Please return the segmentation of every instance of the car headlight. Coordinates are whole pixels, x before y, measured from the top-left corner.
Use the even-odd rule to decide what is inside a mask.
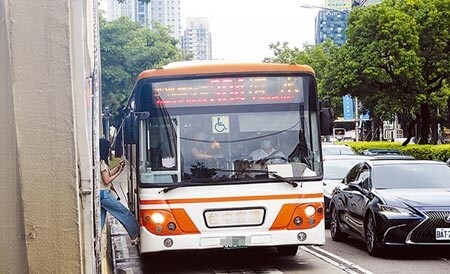
[[[387,205],[378,205],[380,210],[379,211],[380,213],[385,215],[386,216],[413,216],[415,215],[411,210],[404,208]]]

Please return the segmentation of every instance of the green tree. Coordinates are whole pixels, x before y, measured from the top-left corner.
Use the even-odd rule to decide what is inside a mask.
[[[450,71],[448,67],[450,60],[450,22],[450,0],[385,0],[380,4],[364,8],[357,8],[352,11],[349,18],[347,33],[347,42],[339,51],[332,63],[325,86],[330,91],[341,95],[350,94],[359,98],[370,111],[372,115],[385,119],[392,118],[396,113],[410,122],[411,128],[416,121],[420,122],[420,143],[427,143],[432,117],[437,118],[437,108],[443,101],[449,104],[448,89],[444,89],[450,78]]]
[[[319,97],[323,99],[329,97],[333,98],[332,105],[333,109],[338,113],[342,113],[342,103],[341,98],[333,97],[334,94],[329,93],[324,87],[325,79],[327,79],[329,71],[328,67],[334,57],[337,53],[339,47],[330,40],[326,40],[324,43],[317,45],[305,45],[303,49],[300,49],[296,47],[290,48],[287,42],[282,43],[278,42],[269,45],[270,49],[273,50],[274,57],[266,57],[263,62],[278,63],[287,63],[306,64],[312,67],[315,72],[318,88]]]
[[[113,21],[107,22],[104,18],[100,18],[100,39],[102,74],[102,98],[104,106],[109,106],[113,114],[116,114],[121,104],[124,103],[131,91],[138,74],[144,70],[156,68],[174,61],[184,60],[181,50],[177,46],[177,41],[169,35],[169,30],[157,24],[153,28],[153,30],[143,27],[138,23],[132,21],[125,16]]]

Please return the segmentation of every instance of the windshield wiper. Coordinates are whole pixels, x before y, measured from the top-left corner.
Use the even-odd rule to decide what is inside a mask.
[[[165,188],[158,192],[158,193],[162,193],[162,192],[166,193],[170,191],[179,187],[183,187],[191,184],[189,183],[191,182],[185,182],[187,183],[182,183],[168,187]]]
[[[277,174],[273,171],[262,170],[256,169],[246,169],[238,172],[247,173],[251,173],[249,172],[258,173],[262,173],[269,174],[276,178],[293,186],[294,188],[298,186],[298,182],[297,184],[296,182],[283,177]],[[214,169],[217,171],[223,171],[232,172],[236,172],[236,170]],[[301,186],[302,188],[302,183]]]
[[[295,188],[298,186],[298,182],[297,184],[296,182],[283,177],[279,175],[274,172],[269,172],[272,176],[278,179],[291,185]],[[302,186],[302,182],[300,186],[301,188]]]
[[[169,187],[167,187],[158,192],[158,193],[162,193],[162,192],[166,193],[172,190],[177,188],[191,185],[191,183],[204,183],[217,181],[219,179],[224,179],[226,178],[220,177],[218,178],[201,178],[191,179],[188,181],[184,183],[180,183]],[[223,170],[215,169],[218,171],[229,171],[227,170]],[[227,179],[230,180],[228,177]]]
[[[250,173],[250,172],[257,173],[263,173],[272,175],[275,178],[279,180],[287,183],[293,186],[294,188],[298,186],[298,185],[299,184],[294,181],[290,180],[279,175],[272,171],[260,170],[255,170],[250,169],[242,171],[239,172]],[[165,188],[158,192],[158,193],[162,193],[162,192],[166,193],[174,189],[181,187],[188,186],[193,181],[189,181],[191,182],[182,183],[168,187]],[[215,171],[230,172],[236,172],[236,170],[218,169],[214,169]],[[195,181],[200,182],[203,180],[195,180]],[[302,187],[302,183],[300,186]]]

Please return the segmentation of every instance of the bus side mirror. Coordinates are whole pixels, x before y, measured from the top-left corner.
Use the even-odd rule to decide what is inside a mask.
[[[321,134],[322,136],[331,135],[333,134],[333,113],[331,109],[332,108],[324,107],[320,109],[320,124]]]
[[[128,144],[135,144],[135,138],[132,136],[135,134],[133,134],[136,122],[136,116],[132,114],[128,115],[124,118],[123,134],[124,142],[124,144],[130,145]]]
[[[139,133],[139,121],[148,119],[151,113],[147,112],[133,112],[126,116],[124,120],[124,128],[123,126],[124,134],[124,143],[127,144],[136,144],[138,139]]]

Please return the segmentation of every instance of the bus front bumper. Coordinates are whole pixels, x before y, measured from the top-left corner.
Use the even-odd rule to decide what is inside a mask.
[[[268,231],[263,232],[259,231],[231,231],[213,233],[191,234],[176,235],[160,236],[152,234],[145,229],[141,227],[140,248],[140,253],[149,253],[165,251],[178,250],[218,249],[234,249],[252,247],[267,247],[285,245],[323,245],[325,242],[325,231],[323,223],[312,229],[300,230],[290,230]]]

